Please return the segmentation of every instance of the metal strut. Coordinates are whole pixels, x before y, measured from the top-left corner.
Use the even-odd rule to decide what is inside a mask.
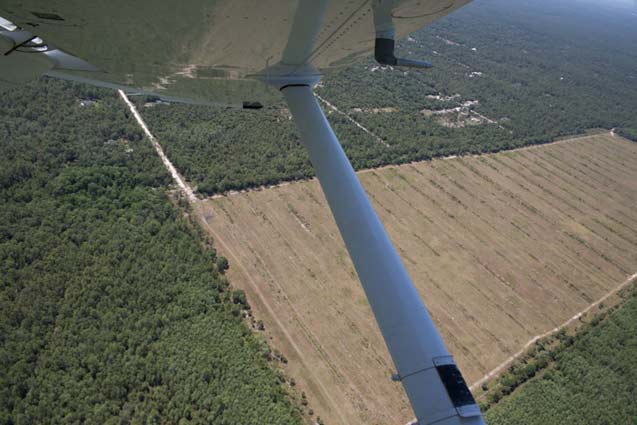
[[[395,56],[395,29],[393,21],[392,12],[394,4],[394,0],[372,0],[372,6],[374,19],[375,35],[375,44],[374,55],[375,59],[379,64],[384,65],[419,68],[424,69],[433,67],[429,61],[419,60],[415,60],[400,58]]]
[[[370,202],[367,195],[318,103],[309,85],[294,84],[282,87],[282,91],[301,135],[302,142],[307,149],[318,179],[353,262],[384,338],[397,368],[397,374],[406,391],[420,424],[461,425],[473,425],[484,424],[479,409],[434,324],[386,231]]]

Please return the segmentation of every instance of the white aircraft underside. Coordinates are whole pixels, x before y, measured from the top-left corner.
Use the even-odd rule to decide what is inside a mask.
[[[11,87],[43,75],[86,82],[112,88],[121,88],[130,93],[154,93],[170,100],[209,104],[245,106],[244,102],[286,101],[298,127],[319,181],[356,269],[396,368],[394,379],[401,381],[420,424],[459,425],[484,424],[480,411],[383,226],[311,90],[322,75],[336,68],[349,65],[373,52],[377,61],[398,66],[429,67],[429,63],[397,58],[394,54],[394,41],[465,5],[469,0],[145,0],[132,1],[48,0],[5,0],[0,8],[0,85]]]
[[[297,8],[298,0],[135,0],[90,1],[86,0],[4,0],[0,6],[0,16],[29,32],[40,37],[49,48],[62,50],[86,61],[96,69],[71,66],[18,50],[0,58],[0,85],[18,84],[47,72],[60,77],[95,80],[118,86],[127,86],[131,92],[150,92],[187,101],[236,105],[244,101],[270,102],[272,96],[280,100],[277,92],[255,82],[250,76],[271,72],[270,68],[281,61],[285,49],[289,42]],[[375,36],[372,2],[368,0],[333,0],[328,2],[323,25],[305,62],[310,63],[322,74],[339,67],[347,66],[373,53]],[[470,0],[395,0],[392,13],[397,38],[401,38],[466,4]],[[0,36],[0,49],[8,50],[14,44]],[[30,64],[33,73],[24,73],[24,64]],[[10,74],[7,69],[16,67],[21,70]]]

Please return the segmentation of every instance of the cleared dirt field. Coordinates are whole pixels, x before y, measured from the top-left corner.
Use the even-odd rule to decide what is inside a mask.
[[[609,135],[597,135],[499,154],[436,160],[361,172],[360,177],[455,358],[471,384],[521,348],[532,337],[554,327],[599,298],[637,271],[637,144]],[[198,204],[219,250],[230,259],[230,281],[247,292],[257,317],[265,322],[266,333],[289,360],[287,372],[307,394],[311,407],[329,424],[405,424],[413,415],[400,385],[391,381],[393,366],[317,181],[309,181],[204,201]]]

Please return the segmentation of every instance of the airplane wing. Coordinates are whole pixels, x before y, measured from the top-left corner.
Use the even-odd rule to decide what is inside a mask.
[[[298,0],[138,0],[133,2],[126,0],[4,0],[0,6],[0,88],[23,83],[44,74],[124,90],[129,93],[153,93],[169,100],[236,105],[245,101],[267,103],[281,99],[276,91],[251,78],[263,73],[282,59],[294,21]],[[332,0],[328,4],[323,27],[306,60],[322,73],[351,64],[374,53],[375,40],[374,3],[390,4],[396,38],[401,38],[466,4],[468,0]]]

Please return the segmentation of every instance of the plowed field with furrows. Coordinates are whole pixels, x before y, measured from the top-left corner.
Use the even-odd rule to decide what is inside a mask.
[[[499,154],[442,159],[360,172],[362,181],[446,341],[470,384],[479,379],[535,336],[557,326],[624,281],[637,270],[637,144],[606,134],[578,138]],[[328,424],[343,423],[405,424],[413,415],[400,385],[391,381],[392,363],[317,181],[313,180],[213,199],[201,203],[202,212],[220,251],[230,259],[230,278],[234,285],[247,291],[257,317],[265,322],[266,333],[288,359],[287,371],[307,395],[311,406]]]

